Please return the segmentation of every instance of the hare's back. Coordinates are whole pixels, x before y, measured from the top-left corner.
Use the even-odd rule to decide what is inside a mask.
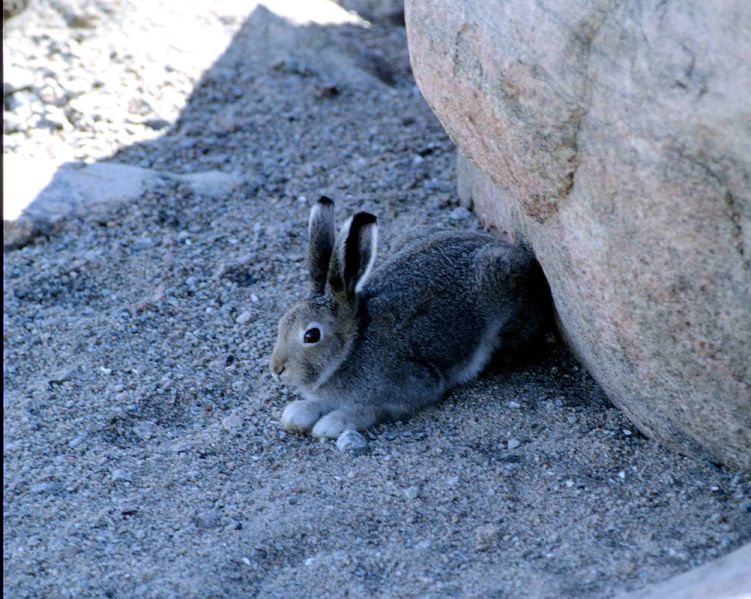
[[[374,271],[361,293],[359,312],[364,335],[372,342],[391,355],[406,359],[427,361],[439,368],[448,368],[472,353],[487,330],[489,315],[482,312],[483,303],[478,296],[476,265],[478,254],[486,245],[498,242],[492,237],[478,234],[446,233],[408,242],[400,251]]]

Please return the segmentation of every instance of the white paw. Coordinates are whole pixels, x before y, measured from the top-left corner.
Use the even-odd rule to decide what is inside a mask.
[[[354,425],[350,414],[340,410],[336,410],[319,419],[316,423],[312,430],[312,435],[317,438],[324,438],[337,439],[344,430],[353,429],[357,429]]]
[[[335,410],[320,418],[312,430],[312,436],[319,438],[326,438],[337,439],[343,431],[348,430],[361,431],[366,429],[375,424],[378,420],[375,413],[365,407],[360,409],[351,409]]]
[[[290,403],[284,409],[281,419],[281,423],[284,429],[289,432],[308,432],[320,418],[322,414],[322,406],[316,400],[298,400]]]

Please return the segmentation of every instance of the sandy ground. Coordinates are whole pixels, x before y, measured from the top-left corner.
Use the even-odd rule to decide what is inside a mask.
[[[209,199],[180,184],[169,190],[151,190],[107,217],[74,219],[46,238],[4,255],[4,590],[12,597],[606,597],[667,578],[730,551],[751,539],[751,478],[670,452],[639,434],[562,347],[550,342],[530,365],[495,369],[407,422],[381,425],[366,434],[370,450],[357,456],[339,452],[334,445],[284,433],[277,422],[282,408],[295,394],[274,383],[266,368],[280,313],[305,291],[305,226],[310,203],[323,193],[336,199],[340,218],[360,208],[376,212],[382,224],[383,255],[398,232],[420,223],[479,229],[475,217],[458,207],[454,186],[454,150],[411,79],[404,30],[395,24],[294,25],[262,10],[240,12],[232,3],[207,2],[200,13],[182,12],[180,19],[217,35],[206,51],[226,50],[178,70],[181,46],[172,44],[169,3],[120,3],[104,18],[101,3],[80,3],[79,14],[100,15],[85,26],[42,2],[8,24],[4,42],[5,57],[26,70],[26,87],[5,90],[5,153],[58,159],[109,160],[183,174],[214,169],[241,176],[242,185],[226,197]],[[66,72],[82,93],[44,92]],[[83,98],[100,112],[68,110]],[[145,51],[147,38],[164,45]]]

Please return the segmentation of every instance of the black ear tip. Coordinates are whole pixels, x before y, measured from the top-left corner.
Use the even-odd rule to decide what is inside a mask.
[[[352,227],[361,227],[369,225],[376,224],[377,220],[376,216],[370,213],[366,212],[359,212],[354,215],[352,222]]]
[[[324,195],[323,195],[318,199],[318,203],[323,206],[332,206],[334,205],[334,201],[330,198]]]

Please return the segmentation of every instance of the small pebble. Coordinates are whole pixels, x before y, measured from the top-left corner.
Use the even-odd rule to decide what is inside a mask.
[[[236,414],[232,414],[222,419],[222,425],[224,429],[230,432],[234,432],[241,428],[243,424],[243,418]]]
[[[68,447],[72,449],[76,448],[84,442],[87,436],[83,434],[79,434],[68,442]]]
[[[413,486],[403,489],[403,493],[407,499],[412,500],[416,499],[419,496],[420,492],[419,488],[415,486]]]
[[[54,481],[50,482],[37,483],[31,486],[31,491],[34,493],[44,493],[55,494],[63,491],[64,486],[61,482]]]
[[[454,221],[459,221],[467,219],[471,216],[471,212],[463,207],[458,207],[450,211],[449,218]]]
[[[507,444],[507,448],[510,449],[514,449],[518,448],[521,444],[519,440],[515,438],[512,438],[508,440]]]
[[[141,440],[146,441],[152,438],[154,433],[154,424],[148,420],[143,422],[139,423],[133,427],[133,431]]]
[[[120,513],[123,515],[132,515],[138,512],[138,507],[134,504],[127,503],[120,506]]]
[[[219,513],[213,510],[207,510],[194,514],[193,521],[198,528],[207,529],[217,528],[217,527],[221,526],[221,517]]]
[[[249,311],[243,311],[236,319],[236,323],[242,325],[243,325],[249,322],[253,317],[253,313]]]
[[[500,535],[498,528],[493,525],[486,525],[479,527],[475,530],[476,546],[477,550],[482,551],[488,550],[498,539]]]
[[[170,126],[170,121],[162,118],[152,118],[144,121],[144,125],[154,130],[160,130],[166,128]]]
[[[175,443],[172,447],[172,451],[176,453],[181,453],[189,451],[193,449],[197,444],[195,441],[189,440],[179,441]]]
[[[357,455],[365,453],[368,451],[368,444],[365,438],[358,432],[354,430],[346,430],[340,434],[336,442],[336,445],[339,450],[343,452],[348,452]]]
[[[157,244],[151,237],[143,236],[135,239],[132,245],[135,249],[143,250],[152,248]]]
[[[114,469],[111,474],[111,480],[114,482],[132,482],[132,476],[126,471],[122,469]]]

